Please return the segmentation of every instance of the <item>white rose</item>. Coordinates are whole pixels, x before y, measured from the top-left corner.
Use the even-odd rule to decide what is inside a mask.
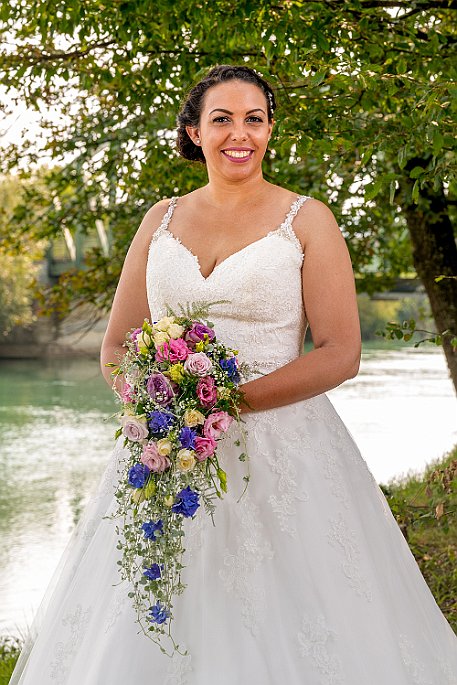
[[[176,322],[174,317],[162,317],[160,320],[155,323],[152,327],[157,331],[167,331],[168,327]]]
[[[171,453],[172,449],[172,445],[171,441],[167,438],[162,438],[157,441],[157,448],[159,455],[163,456],[167,456]]]
[[[178,324],[174,323],[170,325],[169,325],[167,329],[167,332],[172,339],[176,339],[181,337],[184,331],[184,327]]]
[[[160,331],[154,334],[153,338],[155,343],[156,347],[158,347],[169,340],[169,335],[165,332]]]
[[[184,472],[189,471],[193,468],[196,462],[195,456],[193,451],[188,449],[182,449],[177,452],[178,463],[177,465],[179,470]]]

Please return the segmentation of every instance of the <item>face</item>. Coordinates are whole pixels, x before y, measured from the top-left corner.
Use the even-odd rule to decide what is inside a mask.
[[[199,127],[187,127],[186,130],[196,145],[201,145],[206,161],[208,173],[214,172],[228,178],[245,178],[260,168],[271,134],[273,122],[268,122],[266,97],[261,89],[253,84],[238,80],[232,80],[212,87],[205,93]]]

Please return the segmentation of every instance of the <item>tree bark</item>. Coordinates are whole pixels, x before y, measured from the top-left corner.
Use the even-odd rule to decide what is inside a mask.
[[[406,219],[412,243],[414,265],[427,293],[438,334],[448,329],[457,336],[457,280],[453,278],[446,278],[436,283],[435,278],[442,274],[446,276],[457,276],[457,247],[452,224],[448,213],[447,200],[442,189],[436,191],[431,187],[422,188],[418,205],[411,201],[411,191],[414,181],[409,178],[409,171],[416,166],[425,166],[428,161],[416,158],[410,161],[405,168],[406,174],[400,182],[400,188],[397,198]],[[443,336],[443,348],[451,377],[457,394],[457,351],[453,351],[450,341],[451,336]]]

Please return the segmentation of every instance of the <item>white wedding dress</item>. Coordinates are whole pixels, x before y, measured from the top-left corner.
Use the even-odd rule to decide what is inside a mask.
[[[352,438],[325,393],[284,407],[245,414],[251,479],[245,496],[236,503],[243,489],[246,464],[239,461],[240,447],[233,445],[239,430],[234,421],[220,448],[219,459],[228,476],[228,493],[218,502],[214,526],[201,505],[194,520],[186,519],[186,547],[183,580],[188,586],[174,603],[174,635],[187,656],[168,657],[138,629],[126,585],[118,580],[115,522],[103,517],[113,511],[118,459],[123,455],[120,443],[114,452],[100,486],[70,542],[11,681],[15,685],[299,685],[457,685],[457,637],[439,609],[380,490]],[[291,222],[307,198],[299,195],[281,226],[219,263],[206,279],[196,258],[167,228],[177,201],[174,197],[152,240],[147,269],[147,292],[153,321],[165,313],[165,306],[200,300],[230,300],[212,307],[210,316],[220,339],[238,349],[240,359],[255,365],[250,379],[278,368],[301,354],[306,324],[301,291],[302,251]]]

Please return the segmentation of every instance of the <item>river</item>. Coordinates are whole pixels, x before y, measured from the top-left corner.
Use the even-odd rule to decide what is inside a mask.
[[[102,378],[95,360],[36,361],[0,361],[0,531],[2,542],[0,561],[0,634],[22,634],[30,622],[61,553],[100,474],[110,455],[116,423],[110,416],[116,410],[111,392]],[[457,442],[457,429],[455,396],[442,352],[438,349],[405,347],[389,350],[365,345],[359,375],[327,394],[352,434],[376,480],[385,483],[410,471],[419,471],[432,460],[441,456]]]

